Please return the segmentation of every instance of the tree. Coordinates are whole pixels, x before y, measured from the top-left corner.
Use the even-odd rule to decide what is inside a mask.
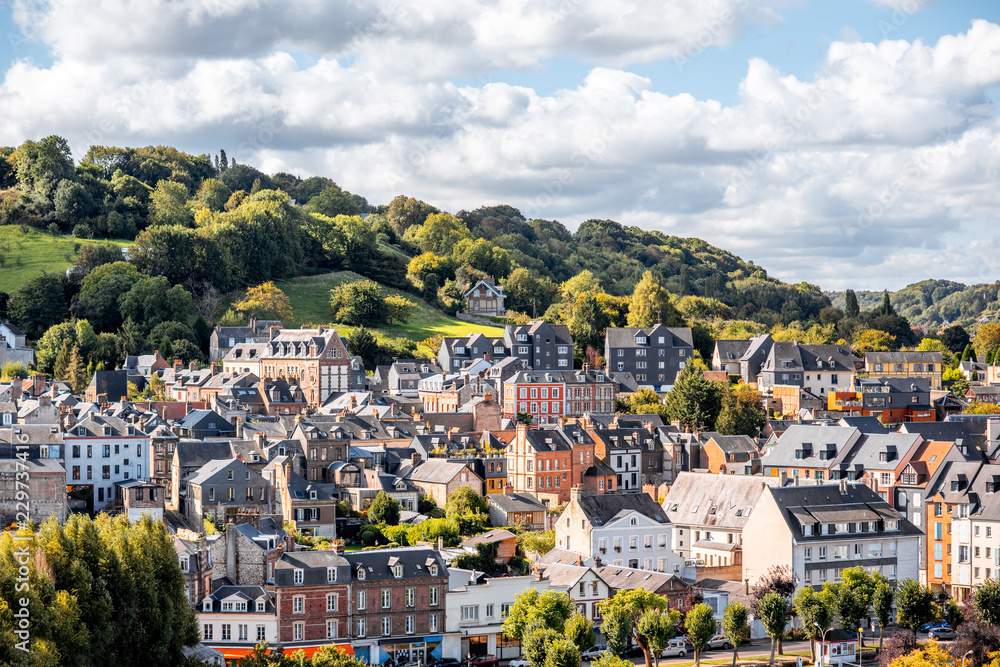
[[[644,654],[646,667],[650,667],[652,663],[652,655],[648,637],[642,633],[639,627],[639,621],[646,612],[651,610],[662,613],[667,609],[667,601],[665,597],[642,589],[619,590],[614,597],[599,603],[604,622],[602,624],[602,633],[609,615],[615,618],[614,622],[628,628],[628,633],[642,649]],[[613,644],[611,638],[605,633],[609,647]]]
[[[220,180],[214,178],[210,178],[203,181],[199,187],[196,197],[196,200],[213,212],[219,213],[225,210],[225,206],[233,192]]]
[[[796,587],[793,573],[789,566],[775,566],[770,567],[764,575],[760,577],[751,589],[750,606],[751,612],[759,618],[760,614],[758,608],[762,599],[772,592],[781,596],[787,602],[795,591]],[[782,638],[780,634],[777,639],[777,647],[779,654],[783,654]]]
[[[76,314],[89,320],[98,331],[110,331],[118,329],[123,321],[118,301],[122,295],[128,292],[140,278],[134,265],[121,261],[99,265],[91,271],[83,280],[76,302]]]
[[[716,430],[723,435],[739,435],[756,436],[766,423],[767,417],[766,413],[762,406],[761,395],[753,386],[742,383],[733,388],[725,384],[722,395],[722,405],[716,425]]]
[[[714,426],[721,407],[721,398],[722,388],[720,384],[710,381],[689,362],[678,375],[671,391],[667,393],[664,402],[671,420],[679,421],[682,428],[712,430]]]
[[[582,652],[594,647],[596,642],[593,623],[590,619],[579,613],[574,613],[567,621],[564,627],[564,634],[567,639],[575,645],[578,651]]]
[[[255,317],[259,316],[264,319],[290,320],[293,316],[291,303],[287,296],[272,281],[268,281],[248,289],[245,298],[234,304],[234,308],[243,312],[251,312]]]
[[[567,621],[576,609],[568,594],[551,590],[540,594],[537,589],[530,588],[515,596],[515,602],[503,624],[503,632],[512,639],[519,640],[524,638],[525,630],[534,624],[539,624],[557,632],[562,632]]]
[[[895,597],[897,612],[897,625],[911,630],[915,639],[918,627],[933,617],[933,593],[930,589],[920,585],[917,580],[910,578],[905,578],[897,584]]]
[[[1000,626],[987,623],[972,603],[965,606],[965,621],[957,627],[957,636],[952,646],[952,654],[956,657],[962,656],[971,651],[971,660],[967,665],[984,665],[988,660],[991,653],[1000,650]]]
[[[370,522],[378,524],[398,525],[400,516],[400,506],[398,502],[383,491],[379,491],[373,500],[368,510],[368,517]]]
[[[350,656],[340,648],[332,645],[327,645],[319,648],[312,658],[312,667],[365,667],[366,663]]]
[[[975,589],[973,596],[973,604],[975,609],[978,613],[985,624],[995,626],[1000,626],[1000,580],[994,579],[988,579]]]
[[[941,340],[952,353],[957,355],[962,353],[971,341],[969,334],[961,325],[952,325],[943,330],[941,334]]]
[[[917,644],[915,638],[911,633],[903,631],[895,631],[888,639],[878,653],[878,667],[886,667],[898,659],[911,653],[917,649]]]
[[[848,289],[845,293],[845,305],[844,314],[846,318],[856,318],[860,314],[860,310],[857,298],[854,290]]]
[[[94,200],[87,188],[83,184],[66,179],[60,182],[55,192],[54,199],[54,210],[56,218],[62,223],[64,228],[68,228],[85,219],[94,211],[95,205]]]
[[[834,584],[827,582],[824,586],[824,590],[830,593],[836,613],[840,620],[841,628],[847,632],[855,632],[863,619],[867,614],[878,583],[885,580],[879,575],[873,576],[860,566],[843,569],[840,584]]]
[[[488,511],[486,500],[472,488],[463,486],[457,489],[448,495],[445,508],[446,516],[451,517],[472,514],[486,514]]]
[[[965,622],[965,617],[962,608],[954,599],[950,599],[941,604],[941,614],[944,620],[952,629],[957,629]]]
[[[654,660],[654,664],[658,665],[660,655],[668,646],[670,640],[674,638],[676,624],[680,618],[680,612],[674,611],[661,611],[654,609],[648,609],[639,619],[638,632],[646,637]]]
[[[883,330],[869,328],[858,331],[854,338],[854,346],[856,351],[862,354],[873,351],[888,351],[895,348],[896,344],[896,338]]]
[[[723,616],[723,630],[729,640],[733,646],[733,667],[735,667],[738,657],[739,646],[745,641],[749,641],[749,620],[750,612],[747,606],[738,602],[733,602],[726,606]]]
[[[608,650],[615,656],[622,656],[628,648],[631,636],[632,628],[631,618],[627,611],[621,608],[613,608],[603,615],[601,629]]]
[[[973,341],[973,345],[977,354],[981,357],[985,356],[989,352],[993,352],[1000,348],[1000,323],[992,322],[987,322],[980,325],[976,331],[975,337]]]
[[[822,637],[822,633],[830,628],[833,618],[833,612],[830,594],[825,591],[816,592],[811,586],[805,586],[797,591],[793,600],[794,609],[800,620],[804,631],[810,637],[810,647],[811,655],[815,656],[815,640]]]
[[[581,663],[581,657],[579,649],[568,639],[560,638],[556,638],[548,644],[546,654],[545,662],[543,667],[580,667]]]
[[[79,347],[73,346],[68,363],[65,369],[64,379],[69,383],[75,394],[82,395],[89,381],[86,365],[80,355]]]
[[[879,624],[879,649],[881,650],[883,645],[884,629],[889,623],[891,619],[894,595],[893,590],[887,581],[879,581],[876,586],[872,603],[872,607]]]
[[[8,314],[11,320],[30,337],[37,338],[47,329],[66,318],[67,310],[67,301],[65,293],[65,277],[60,273],[44,273],[40,276],[27,280],[11,294],[8,304]]]
[[[554,283],[547,278],[539,277],[529,270],[523,267],[517,267],[502,282],[506,296],[505,304],[508,310],[524,313],[533,316],[537,313],[544,313],[551,304],[557,289]]]
[[[687,326],[683,318],[677,310],[672,301],[670,293],[663,287],[651,271],[646,271],[634,290],[629,308],[628,319],[628,327],[648,327],[658,323],[671,327],[680,327]]]
[[[188,190],[180,183],[161,179],[157,184],[150,197],[149,216],[149,224],[153,226],[159,225],[189,227],[193,224],[194,219],[191,210],[187,207]]]
[[[386,322],[388,315],[388,307],[383,298],[380,286],[372,280],[359,280],[342,283],[332,290],[330,303],[334,313],[335,321],[354,326],[378,326]]]
[[[330,217],[341,215],[356,216],[361,212],[351,194],[343,190],[334,183],[324,189],[317,195],[311,198],[306,206],[310,212],[317,213]]]
[[[358,327],[345,337],[349,353],[352,355],[361,357],[366,369],[374,370],[378,363],[378,359],[381,353],[381,349],[375,336],[370,330],[364,327]]]
[[[605,332],[610,323],[608,316],[601,306],[596,293],[588,291],[580,295],[573,310],[569,325],[577,349],[585,350],[589,347],[603,349]]]
[[[773,592],[764,596],[759,602],[757,615],[764,627],[765,631],[771,639],[771,646],[770,663],[773,667],[777,639],[784,634],[788,619],[788,606],[785,597]]]
[[[521,552],[530,558],[530,554],[536,554],[536,557],[546,554],[555,547],[555,539],[554,530],[545,531],[525,532],[517,536],[517,545]]]
[[[694,644],[696,667],[700,667],[700,660],[701,652],[707,647],[708,643],[716,633],[717,627],[712,608],[706,602],[697,605],[688,612],[685,618],[688,639]]]
[[[409,229],[404,237],[415,242],[422,251],[435,253],[439,255],[450,255],[453,248],[462,240],[471,238],[471,234],[465,224],[460,220],[446,213],[430,214],[420,226]]]
[[[387,309],[387,318],[386,322],[389,326],[396,324],[404,324],[410,319],[416,306],[416,304],[402,296],[393,294],[389,294],[384,299]]]
[[[158,276],[156,277],[144,277],[135,282],[129,291],[119,297],[119,303],[122,318],[131,318],[143,331],[149,331],[162,322],[186,320],[193,307],[192,295],[179,285],[171,286],[166,278]]]
[[[955,662],[951,655],[936,642],[931,642],[927,643],[926,648],[918,649],[897,659],[890,663],[892,667],[954,667]]]
[[[549,650],[550,645],[561,638],[560,634],[554,630],[543,625],[539,625],[529,629],[523,641],[523,653],[532,667],[544,667]]]

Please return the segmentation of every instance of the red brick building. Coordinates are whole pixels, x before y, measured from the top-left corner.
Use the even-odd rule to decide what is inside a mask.
[[[335,330],[322,326],[317,329],[271,329],[271,338],[266,344],[261,359],[262,379],[278,379],[285,380],[300,387],[309,406],[316,407],[322,405],[333,392],[346,392],[356,388],[352,383],[352,364],[346,345]]]
[[[331,644],[341,640],[349,646],[349,608],[351,572],[349,562],[335,551],[285,552],[275,566],[274,576],[278,625],[278,641],[292,653],[296,648]]]
[[[351,608],[351,634],[356,655],[370,664],[382,663],[391,656],[397,664],[412,663],[429,664],[442,657],[440,648],[445,627],[445,597],[448,586],[448,572],[445,561],[435,549],[417,547],[355,552],[343,555],[350,564],[352,593]]]

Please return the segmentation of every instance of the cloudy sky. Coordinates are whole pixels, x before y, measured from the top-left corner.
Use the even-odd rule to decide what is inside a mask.
[[[758,263],[787,281],[809,280],[826,288],[897,288],[928,277],[980,283],[1000,279],[1000,121],[996,112],[1000,77],[1000,2],[988,0],[383,0],[1,0],[0,145],[56,134],[67,137],[78,159],[91,144],[129,145],[170,144],[194,153],[226,153],[268,171],[327,176],[378,204],[405,193],[451,211],[507,202],[531,217],[560,220],[572,229],[587,218],[606,218],[678,235],[700,237]]]

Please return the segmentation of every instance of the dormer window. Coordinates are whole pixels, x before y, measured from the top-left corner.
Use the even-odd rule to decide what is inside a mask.
[[[429,571],[432,576],[437,576],[438,572],[438,564],[434,563],[429,566]]]
[[[181,557],[179,562],[181,571],[186,573],[189,569],[189,558],[186,556]]]
[[[337,581],[336,572],[336,567],[327,567],[327,577],[328,583],[333,583]]]
[[[202,604],[202,608],[204,612],[212,612],[212,599],[206,598]]]
[[[296,585],[302,585],[304,581],[304,570],[301,568],[295,568],[293,571],[293,583]]]
[[[316,500],[317,498],[317,493],[315,490],[311,490],[310,493],[310,499],[312,500]]]
[[[357,579],[360,580],[365,580],[366,576],[365,568],[362,566],[358,568],[357,573]]]
[[[644,336],[638,336],[636,339],[636,343],[640,345],[645,345],[647,342],[647,338]]]
[[[234,478],[234,472],[231,470],[228,471],[227,479],[229,480],[233,480]]]
[[[403,578],[403,567],[400,563],[393,566],[393,574],[395,578]]]
[[[959,481],[955,480],[954,479],[951,483],[951,492],[955,492],[959,491]]]
[[[265,612],[265,601],[263,600],[257,600],[256,603],[256,612],[261,613]]]

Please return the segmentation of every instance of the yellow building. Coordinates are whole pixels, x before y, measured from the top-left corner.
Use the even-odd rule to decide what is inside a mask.
[[[938,390],[942,389],[942,377],[943,367],[941,352],[905,351],[895,352],[868,352],[865,357],[865,370],[871,378],[922,378],[928,381],[932,389]]]

